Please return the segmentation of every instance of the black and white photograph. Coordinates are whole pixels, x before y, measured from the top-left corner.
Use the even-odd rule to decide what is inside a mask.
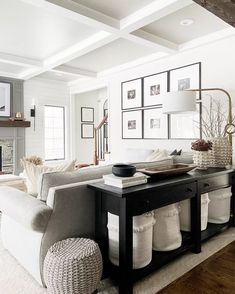
[[[135,130],[136,128],[136,120],[129,120],[128,123],[128,129],[131,130]]]
[[[190,78],[186,78],[178,80],[178,91],[181,91],[185,90],[190,89]]]
[[[83,123],[82,125],[81,123],[81,138],[84,139],[90,139],[94,138],[94,124],[87,124]]]
[[[125,139],[142,139],[142,110],[134,110],[132,111],[127,111],[122,113],[122,138]]]
[[[144,112],[144,139],[167,139],[168,137],[168,119],[167,115],[162,113],[162,108],[154,108],[150,109],[145,109]]]
[[[127,99],[135,99],[136,97],[136,90],[129,90],[127,93]]]
[[[150,95],[153,96],[161,94],[160,93],[160,84],[156,84],[158,85],[154,85],[150,86]]]
[[[90,107],[81,107],[81,122],[87,122],[91,123],[89,122],[93,123],[94,121],[94,108]]]
[[[160,129],[161,125],[161,119],[159,118],[153,118],[151,119],[150,120],[150,128],[152,129],[156,128]]]
[[[163,103],[162,99],[161,94],[167,92],[167,72],[162,72],[164,73],[161,73],[150,76],[144,78],[144,106],[151,106],[160,105]]]
[[[0,117],[10,117],[11,101],[11,84],[9,83],[0,82]]]
[[[142,107],[142,79],[137,79],[133,80],[125,82],[122,83],[122,110],[129,109]]]

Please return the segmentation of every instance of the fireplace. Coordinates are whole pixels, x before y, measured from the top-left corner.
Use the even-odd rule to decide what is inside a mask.
[[[0,163],[0,171],[2,166],[2,172],[9,174],[12,174],[14,171],[14,140],[12,139],[0,139],[0,145],[1,149],[0,156],[1,156]]]

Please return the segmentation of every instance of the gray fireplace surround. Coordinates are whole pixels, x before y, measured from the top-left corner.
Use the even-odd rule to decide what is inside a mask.
[[[18,174],[21,172],[22,168],[20,164],[20,158],[24,157],[25,151],[25,128],[0,127],[0,146],[2,146],[2,160],[3,170],[7,173],[11,173]],[[21,112],[23,115],[24,109],[24,99],[23,80],[13,79],[4,77],[0,77],[0,82],[6,82],[11,83],[12,87],[11,88],[12,93],[11,102],[11,117],[17,112]],[[9,120],[7,118],[0,117],[0,120]]]

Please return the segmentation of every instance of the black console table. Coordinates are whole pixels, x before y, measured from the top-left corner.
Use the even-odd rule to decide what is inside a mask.
[[[190,250],[195,253],[200,253],[201,249],[201,242],[224,230],[232,225],[235,226],[235,203],[234,199],[235,187],[235,172],[234,168],[226,169],[211,168],[205,171],[197,170],[177,177],[166,179],[160,179],[150,183],[133,187],[122,189],[106,185],[102,183],[91,184],[88,187],[96,191],[96,240],[100,246],[103,257],[104,264],[104,268],[112,277],[118,281],[119,289],[119,294],[132,293],[133,283],[139,279],[149,274],[188,250]],[[133,240],[132,217],[167,205],[181,201],[187,199],[191,199],[191,233],[183,233],[183,239],[182,246],[176,250],[165,252],[161,252],[153,251],[153,257],[151,263],[145,267],[140,269],[132,269],[133,259],[133,251],[132,246]],[[206,230],[201,233],[201,194],[228,186],[232,186],[231,218],[229,222],[221,225],[213,224],[209,224]],[[107,219],[107,212],[115,214],[119,216],[119,267],[113,265],[108,259],[108,242]]]

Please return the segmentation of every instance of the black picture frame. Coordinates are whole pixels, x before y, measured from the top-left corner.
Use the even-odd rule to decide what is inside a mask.
[[[153,89],[150,88],[152,87],[154,87],[156,88],[155,91],[159,91],[159,97],[157,94],[156,96],[161,99],[161,98],[160,94],[163,93],[167,92],[169,87],[168,86],[168,82],[169,76],[168,71],[165,71],[161,72],[143,77],[143,107],[153,107],[160,106],[162,105],[162,101],[156,101],[155,104],[152,98],[151,100],[151,93],[150,95],[146,94],[151,91],[152,93]],[[159,90],[157,87],[157,86],[159,86]],[[155,79],[157,82],[154,82]],[[150,87],[149,89],[147,88]]]
[[[90,107],[81,107],[81,122],[89,123],[93,123],[94,121],[94,108]],[[90,119],[85,117],[86,115],[90,115],[92,118]],[[84,113],[87,112],[88,112],[88,114]]]
[[[190,89],[194,88],[201,89],[201,62],[194,63],[179,67],[169,70],[169,91],[177,91]],[[192,121],[194,116],[196,121],[192,123],[196,125],[191,128],[197,128],[199,133],[198,132],[198,136],[186,136],[184,137],[180,135],[178,136],[173,133],[173,126],[177,125],[175,119],[180,119],[180,117],[185,121],[187,115],[173,114],[169,115],[169,139],[184,140],[193,140],[197,139],[202,138],[202,130],[201,126],[202,120],[202,107],[201,102],[198,102],[198,114],[197,118],[192,113],[191,118]],[[195,71],[193,78],[186,74],[187,70],[190,72]],[[181,77],[177,82],[173,76],[173,72],[176,76]],[[201,93],[200,91],[198,99],[201,100]],[[176,89],[177,85],[179,87]],[[192,83],[191,81],[192,78]]]
[[[122,139],[143,139],[143,110],[141,109],[133,109],[135,110],[131,110],[123,112],[122,113]],[[126,126],[126,122],[131,125],[129,127],[127,124],[127,128],[125,130],[124,127]],[[135,133],[134,132],[132,136],[130,130],[136,130]],[[125,116],[127,116],[129,115],[129,122],[128,120],[128,116],[126,120]],[[134,135],[138,133],[139,133],[139,137]],[[131,136],[127,136],[128,132],[130,135]],[[139,121],[137,124],[137,119],[139,119]],[[136,118],[135,116],[136,114]]]
[[[94,137],[94,124],[90,124],[82,123],[81,126],[81,138],[84,139],[93,139]],[[91,134],[89,132],[87,135],[86,131],[88,130],[85,130],[85,127],[89,128],[88,127],[90,128],[88,129],[92,129]]]
[[[143,79],[141,78],[136,78],[138,79],[134,79],[122,82],[121,85],[121,106],[122,110],[128,110],[132,109],[141,108],[143,105]]]
[[[153,107],[151,108],[147,108],[143,109],[143,139],[152,140],[168,140],[169,138],[169,115],[160,113],[162,112],[162,107]],[[151,129],[151,125],[149,128],[147,128],[146,122],[147,112],[152,112],[152,113],[156,112],[156,114],[160,117],[158,121],[156,122],[153,121],[152,124],[152,128],[154,128],[154,122],[155,124],[159,123],[158,130],[159,128],[159,133],[161,133],[161,136],[157,136],[155,133],[155,136],[147,135],[147,129],[150,129]],[[162,127],[162,123],[166,125],[166,128],[162,131],[161,132]],[[163,123],[162,120],[162,119],[164,119]],[[165,137],[164,135],[163,133],[165,133]],[[151,133],[154,133],[154,129],[153,132]]]
[[[8,118],[12,116],[12,110],[13,92],[13,87],[11,82],[1,81],[0,79],[0,89],[2,85],[3,91],[6,91],[5,95],[7,96],[3,97],[0,96],[0,118]],[[7,101],[3,102],[7,105],[1,105],[1,100],[3,100],[4,99]]]

